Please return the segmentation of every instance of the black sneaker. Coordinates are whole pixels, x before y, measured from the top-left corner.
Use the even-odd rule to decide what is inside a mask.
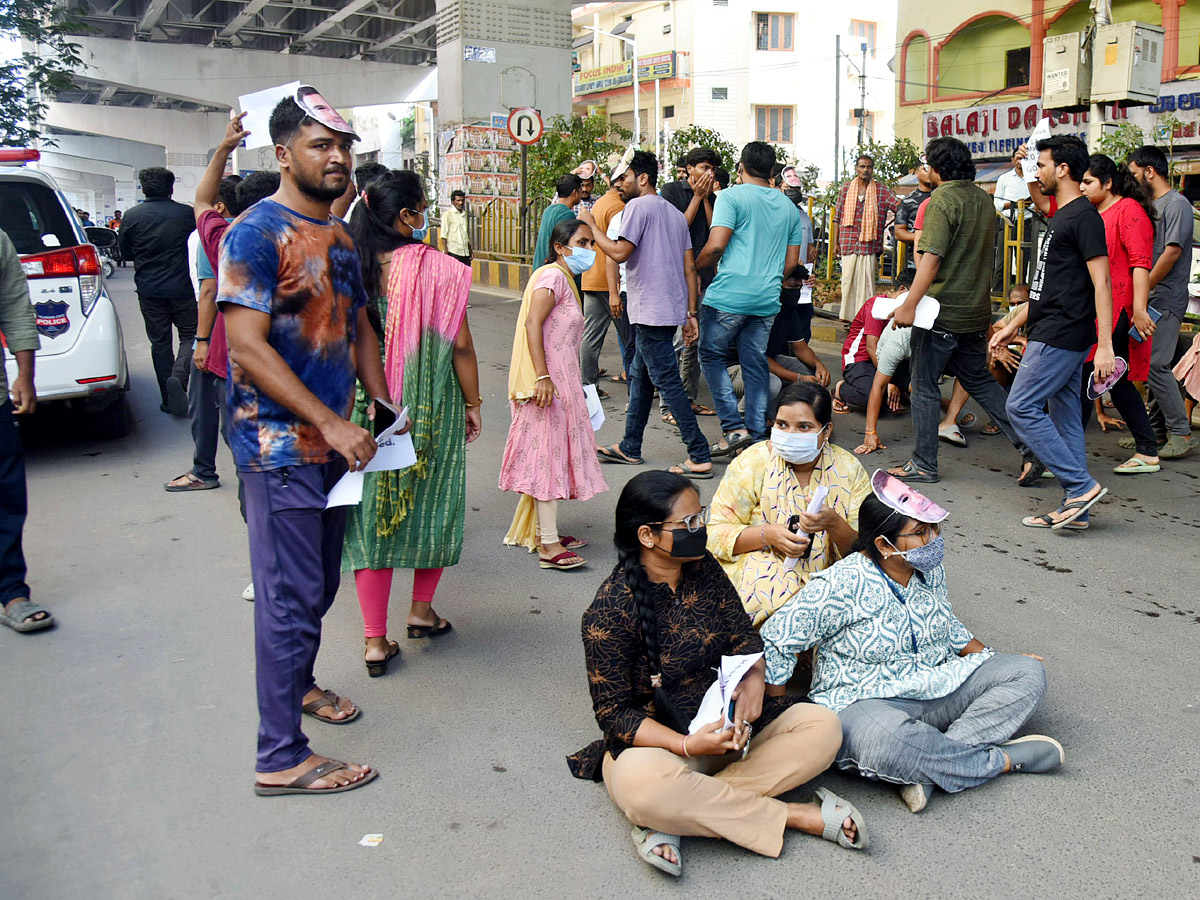
[[[187,413],[187,396],[179,377],[171,376],[166,381],[166,397],[161,409],[176,417],[185,417]]]

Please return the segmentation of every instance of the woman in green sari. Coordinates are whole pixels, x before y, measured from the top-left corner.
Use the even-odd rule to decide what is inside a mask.
[[[414,569],[412,603],[407,622],[408,638],[437,637],[451,631],[451,624],[433,611],[432,598],[444,568],[458,563],[464,534],[466,445],[478,437],[481,427],[481,403],[476,355],[465,315],[472,269],[422,242],[427,234],[426,200],[419,178],[412,172],[397,172],[373,181],[361,194],[350,223],[364,271],[364,282],[377,300],[377,310],[368,310],[380,333],[389,390],[397,406],[408,407],[417,465],[397,471],[366,473],[362,503],[349,509],[342,570],[353,570],[364,621],[366,667],[371,677],[384,674],[400,646],[387,638],[387,609],[394,568]],[[366,409],[370,399],[359,384],[352,420],[367,428]]]

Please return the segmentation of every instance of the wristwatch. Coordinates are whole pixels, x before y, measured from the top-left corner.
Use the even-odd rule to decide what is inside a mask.
[[[206,337],[195,337],[193,345],[193,350],[197,349],[199,343],[203,342],[206,343],[210,343],[210,338]]]

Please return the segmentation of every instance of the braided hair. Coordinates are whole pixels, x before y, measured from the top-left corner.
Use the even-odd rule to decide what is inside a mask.
[[[417,174],[408,170],[384,174],[373,179],[363,191],[363,198],[355,206],[348,224],[348,229],[355,242],[363,272],[364,285],[369,293],[368,316],[377,333],[382,336],[383,329],[377,299],[387,286],[381,283],[382,269],[378,254],[395,250],[402,245],[418,242],[393,227],[404,209],[417,211],[425,197],[423,187]]]
[[[661,682],[661,668],[653,585],[649,580],[641,560],[642,546],[638,538],[638,530],[645,524],[658,534],[662,529],[662,522],[668,519],[678,497],[686,490],[696,491],[695,485],[684,476],[663,471],[651,471],[638,474],[626,484],[617,503],[614,541],[618,554],[618,569],[622,572],[635,602],[646,655],[652,675],[657,718],[661,723],[685,734],[688,726],[667,696]]]

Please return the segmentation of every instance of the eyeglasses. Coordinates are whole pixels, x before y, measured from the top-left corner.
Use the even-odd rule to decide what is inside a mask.
[[[908,537],[925,538],[931,533],[936,536],[940,533],[940,525],[932,523],[928,524],[924,524],[917,530],[913,532],[901,532],[896,537]]]
[[[689,533],[694,533],[707,524],[710,512],[709,507],[703,506],[699,513],[691,515],[679,520],[669,520],[658,522],[649,522],[644,524],[649,525],[656,525],[679,524],[683,525],[687,529]]]

